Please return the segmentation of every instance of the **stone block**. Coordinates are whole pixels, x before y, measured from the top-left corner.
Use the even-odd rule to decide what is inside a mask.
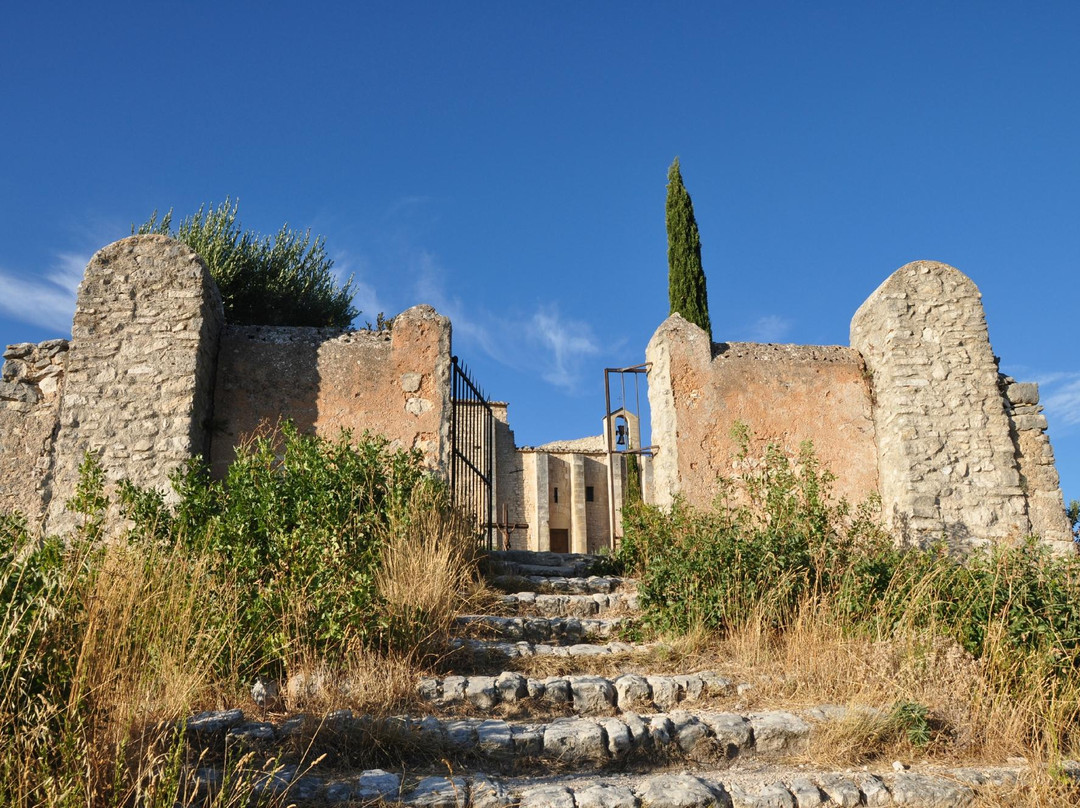
[[[584,719],[557,719],[546,726],[544,733],[544,757],[570,765],[587,765],[605,761],[610,758],[604,730],[595,722]]]

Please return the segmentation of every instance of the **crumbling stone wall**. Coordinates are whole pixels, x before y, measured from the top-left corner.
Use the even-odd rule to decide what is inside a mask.
[[[1053,452],[1046,430],[1047,422],[1039,402],[1038,384],[1032,383],[1020,383],[1009,377],[1001,376],[998,381],[1004,398],[1017,460],[1021,487],[1026,496],[1031,530],[1060,553],[1072,550],[1072,535],[1065,509]]]
[[[517,449],[514,433],[508,423],[508,405],[504,402],[491,402],[494,418],[495,452],[494,519],[499,527],[496,532],[500,544],[509,536],[511,549],[528,549],[529,519],[525,501],[525,474],[523,456]]]
[[[235,455],[234,447],[264,422],[275,423],[288,417],[302,430],[335,439],[344,428],[358,435],[366,430],[389,437],[396,447],[421,450],[429,467],[445,469],[449,446],[451,322],[429,306],[415,306],[394,318],[391,331],[361,331],[342,333],[337,330],[293,327],[227,326],[221,338],[214,409],[211,461],[214,474],[222,475]]]
[[[4,362],[0,379],[0,511],[18,511],[26,516],[31,525],[39,525],[44,517],[46,480],[51,467],[52,451],[59,419],[59,407],[64,367],[69,345],[67,340],[57,339],[36,344],[24,343],[8,346],[3,355]]]
[[[794,455],[802,441],[812,441],[819,460],[836,475],[835,493],[857,503],[878,490],[877,462],[870,394],[861,357],[853,350],[838,346],[805,346],[741,343],[712,343],[705,332],[676,314],[668,318],[654,335],[645,351],[649,369],[649,399],[652,416],[652,442],[660,447],[652,461],[653,489],[656,504],[668,506],[677,492],[698,507],[709,507],[718,491],[717,479],[734,477],[739,472],[733,461],[739,448],[730,431],[737,421],[747,425],[757,439],[773,441]]]
[[[206,421],[210,410],[217,343],[223,320],[221,297],[202,259],[187,246],[159,234],[128,237],[100,249],[91,259],[79,289],[65,371],[49,496],[47,528],[58,533],[73,523],[64,506],[76,485],[81,458],[87,450],[99,455],[109,481],[126,477],[141,485],[169,491],[168,476],[174,468],[207,449]]]
[[[938,262],[920,261],[903,266],[887,279],[856,312],[851,325],[851,344],[862,353],[872,377],[883,505],[890,524],[904,540],[920,543],[945,537],[951,545],[962,549],[989,541],[1021,537],[1031,530],[1005,404],[998,388],[998,365],[991,349],[980,293],[973,282],[955,268]]]
[[[735,421],[746,423],[757,436],[776,441],[792,452],[801,440],[812,439],[820,461],[837,476],[836,491],[852,501],[879,490],[886,521],[903,542],[923,543],[943,538],[962,552],[989,542],[1019,539],[1033,532],[1062,552],[1072,547],[1056,470],[1035,386],[1005,380],[999,389],[997,361],[992,352],[979,291],[967,276],[944,264],[922,261],[904,266],[884,282],[859,309],[851,323],[851,348],[710,342],[707,334],[675,314],[658,329],[647,349],[653,442],[660,447],[653,466],[656,504],[668,505],[677,492],[699,507],[711,504],[718,475],[731,476],[734,447],[728,431]]]

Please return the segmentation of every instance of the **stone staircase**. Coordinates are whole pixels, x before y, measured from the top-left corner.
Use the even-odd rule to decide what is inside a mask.
[[[519,806],[546,808],[688,808],[719,805],[734,808],[808,808],[812,806],[916,806],[946,808],[983,804],[1007,805],[1023,785],[1023,765],[976,768],[886,765],[837,770],[812,764],[807,755],[813,733],[829,723],[850,717],[850,710],[838,706],[754,712],[739,709],[740,698],[754,683],[733,681],[713,671],[653,672],[649,667],[663,652],[656,645],[621,641],[619,637],[632,630],[637,598],[633,580],[589,574],[596,560],[585,556],[513,551],[493,554],[491,582],[504,591],[500,614],[462,617],[456,673],[417,682],[419,714],[379,720],[342,711],[323,717],[297,716],[277,721],[255,721],[238,709],[200,714],[186,724],[191,747],[219,750],[191,766],[191,785],[179,805],[204,805],[228,787],[228,761],[246,754],[287,763],[253,776],[259,798],[286,805]],[[379,768],[355,768],[350,750],[362,745],[379,747],[388,763]],[[333,739],[332,752],[314,760],[303,754],[315,733]],[[550,663],[554,676],[534,672]]]

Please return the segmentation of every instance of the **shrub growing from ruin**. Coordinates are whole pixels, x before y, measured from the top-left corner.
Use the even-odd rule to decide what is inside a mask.
[[[304,697],[328,709],[346,706],[380,715],[398,714],[413,696],[419,665],[444,652],[453,621],[478,589],[475,567],[476,540],[474,523],[450,507],[447,487],[425,475],[417,453],[393,450],[384,439],[368,436],[330,440],[301,435],[288,424],[241,447],[225,481],[211,480],[204,466],[193,464],[174,477],[178,501],[169,505],[159,492],[122,483],[113,495],[94,455],[84,457],[78,491],[69,504],[80,516],[78,529],[65,539],[36,537],[20,515],[0,514],[0,805],[21,807],[56,806],[174,805],[191,782],[182,756],[199,752],[174,731],[192,712],[243,699],[255,675],[312,672],[333,685]],[[222,804],[264,804],[254,786],[240,780]],[[235,762],[253,781],[264,774],[263,762],[246,756]],[[118,531],[117,504],[126,518],[126,535]]]
[[[945,546],[898,548],[875,520],[873,506],[851,510],[844,502],[831,501],[831,475],[820,467],[809,444],[793,459],[771,443],[760,456],[749,457],[746,432],[736,466],[744,470],[737,479],[725,482],[713,511],[697,510],[678,500],[669,511],[639,504],[624,510],[625,537],[618,558],[640,579],[639,590],[650,624],[661,631],[684,632],[702,626],[723,633],[741,630],[749,620],[764,620],[771,630],[782,633],[797,623],[809,603],[828,612],[830,620],[849,636],[888,638],[898,631],[944,636],[957,643],[1010,687],[1024,681],[1039,681],[1049,693],[1073,680],[1080,666],[1080,560],[1076,556],[1054,557],[1034,537],[1018,546],[999,546],[962,560],[949,555]]]
[[[352,278],[340,286],[332,272],[333,261],[326,254],[325,241],[321,236],[311,237],[310,230],[300,233],[283,225],[273,238],[241,229],[237,216],[238,206],[227,198],[219,207],[201,206],[196,213],[185,218],[174,228],[171,210],[159,220],[157,211],[134,232],[166,235],[188,244],[206,263],[221,292],[226,320],[234,324],[329,327],[346,328],[360,312],[352,306]]]
[[[666,225],[668,241],[669,283],[670,314],[678,313],[686,319],[702,328],[712,339],[712,332],[708,309],[706,280],[701,261],[701,243],[691,198],[684,185],[680,170],[679,160],[677,156],[669,169],[666,202]]]
[[[224,480],[213,480],[202,460],[194,459],[172,479],[179,501],[169,508],[159,492],[124,484],[120,490],[121,505],[140,539],[179,543],[192,552],[217,559],[216,574],[230,579],[242,594],[241,620],[253,646],[242,654],[254,675],[260,669],[280,669],[298,649],[289,645],[297,627],[303,627],[308,652],[328,653],[351,642],[378,642],[388,627],[385,614],[378,608],[375,575],[389,526],[407,520],[409,502],[418,487],[439,485],[423,475],[422,457],[418,452],[391,449],[386,439],[365,433],[356,440],[346,431],[336,441],[301,433],[287,421],[276,429],[267,429],[239,448]]]

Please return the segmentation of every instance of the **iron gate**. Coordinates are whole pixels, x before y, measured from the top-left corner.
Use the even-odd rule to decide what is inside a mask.
[[[493,550],[493,503],[492,498],[494,459],[494,414],[484,394],[470,377],[467,367],[454,355],[452,361],[452,399],[450,481],[453,503],[475,517],[478,530],[487,548]]]

